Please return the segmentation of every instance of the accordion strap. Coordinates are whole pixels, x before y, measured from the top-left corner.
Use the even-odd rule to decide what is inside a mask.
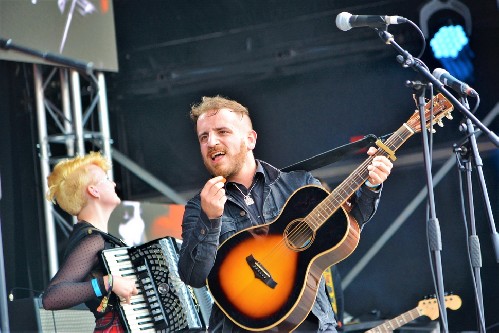
[[[89,235],[95,232],[99,233],[104,239],[114,245],[114,247],[118,247],[127,246],[122,240],[110,234],[104,232],[94,227],[93,227],[84,228],[87,230],[87,232]]]
[[[104,232],[100,230],[89,224],[88,226],[81,227],[81,229],[74,235],[70,238],[68,244],[66,245],[65,258],[69,253],[69,251],[75,247],[83,238],[94,233],[99,233],[104,239],[108,243],[113,247],[118,247],[127,246],[122,240],[110,234]]]

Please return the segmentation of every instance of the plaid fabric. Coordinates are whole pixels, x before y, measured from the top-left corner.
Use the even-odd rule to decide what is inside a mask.
[[[115,311],[110,311],[101,318],[96,321],[96,327],[93,333],[125,333],[126,331],[122,325],[119,319],[119,314]]]

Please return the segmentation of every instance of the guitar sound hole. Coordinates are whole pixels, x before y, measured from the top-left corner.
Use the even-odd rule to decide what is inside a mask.
[[[284,232],[284,237],[287,247],[295,251],[302,251],[310,247],[314,240],[315,236],[314,232],[310,228],[307,223],[302,220],[296,220],[288,224]]]

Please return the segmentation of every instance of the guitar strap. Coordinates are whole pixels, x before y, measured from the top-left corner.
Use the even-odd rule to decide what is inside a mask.
[[[370,134],[357,141],[343,145],[339,147],[333,149],[304,160],[281,169],[281,171],[287,172],[291,171],[300,170],[311,171],[328,165],[340,160],[346,156],[351,155],[357,152],[361,149],[371,146],[376,142],[378,138],[374,134]]]
[[[328,295],[332,306],[333,311],[337,316],[338,312],[338,308],[336,296],[335,291],[334,281],[332,271],[332,267],[330,266],[324,271],[323,275],[325,279],[325,281],[327,292]]]

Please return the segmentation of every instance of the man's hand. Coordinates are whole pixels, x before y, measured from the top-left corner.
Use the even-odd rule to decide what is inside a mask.
[[[379,185],[385,181],[388,177],[392,169],[393,165],[387,157],[383,156],[375,156],[371,164],[367,168],[369,171],[369,176],[368,181],[373,185]],[[376,154],[377,148],[373,147],[370,147],[367,153],[370,155]]]
[[[227,199],[224,186],[226,179],[220,175],[209,180],[208,181],[203,188],[200,194],[201,198],[201,205],[202,209],[205,213],[209,219],[219,218],[223,213],[225,203]]]

